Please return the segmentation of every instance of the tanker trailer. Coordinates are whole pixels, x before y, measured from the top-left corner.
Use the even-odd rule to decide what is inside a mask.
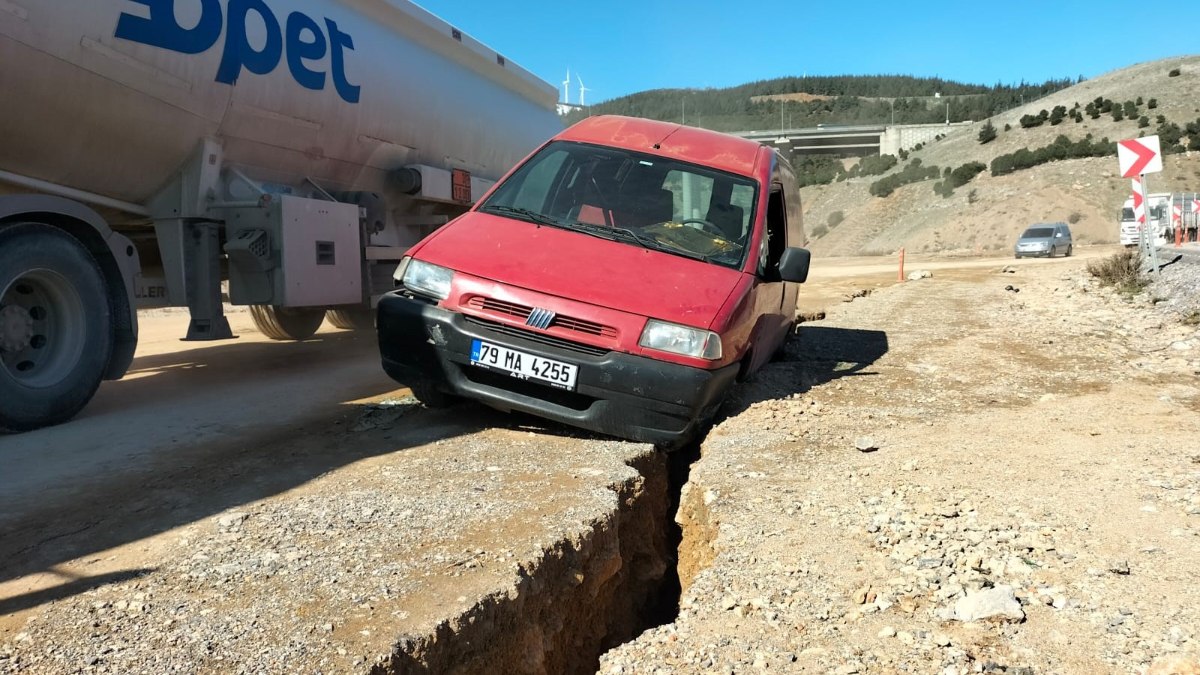
[[[119,379],[130,366],[137,342],[138,308],[186,305],[191,317],[186,340],[233,338],[222,308],[225,281],[230,304],[249,305],[257,328],[273,339],[304,339],[327,318],[338,327],[370,327],[374,302],[393,285],[391,274],[407,247],[463,211],[519,160],[562,127],[554,111],[557,89],[407,0],[3,0],[0,4],[0,89],[6,104],[0,118],[0,429],[23,431],[68,420],[87,403],[103,379]]]

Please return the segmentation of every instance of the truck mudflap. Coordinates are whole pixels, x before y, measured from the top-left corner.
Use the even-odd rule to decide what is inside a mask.
[[[714,370],[704,370],[618,352],[593,353],[550,344],[520,336],[520,330],[481,322],[398,293],[389,293],[379,301],[377,323],[383,368],[392,378],[404,384],[420,383],[506,411],[521,411],[561,423],[630,440],[672,446],[688,440],[718,407],[737,377],[737,364]],[[471,351],[476,339],[579,367],[574,390],[565,390],[471,365]]]

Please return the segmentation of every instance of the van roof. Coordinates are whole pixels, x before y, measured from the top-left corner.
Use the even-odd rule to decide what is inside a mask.
[[[629,117],[605,115],[587,118],[559,134],[556,139],[616,147],[654,155],[659,155],[754,178],[759,154],[769,149],[756,142],[720,133],[678,124]]]

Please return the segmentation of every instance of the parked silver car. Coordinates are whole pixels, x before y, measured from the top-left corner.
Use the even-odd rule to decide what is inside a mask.
[[[1061,254],[1069,257],[1073,252],[1072,236],[1067,223],[1044,223],[1031,226],[1022,234],[1014,247],[1014,254],[1017,259],[1028,256],[1051,257]]]

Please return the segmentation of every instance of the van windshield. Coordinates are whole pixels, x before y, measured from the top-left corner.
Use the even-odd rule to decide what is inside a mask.
[[[556,140],[544,148],[509,177],[477,210],[547,225],[736,268],[743,264],[759,190],[751,179],[661,157],[624,150]]]
[[[1053,236],[1053,229],[1046,227],[1034,227],[1026,230],[1022,237],[1023,238],[1028,238],[1032,239],[1037,238],[1048,238]]]

